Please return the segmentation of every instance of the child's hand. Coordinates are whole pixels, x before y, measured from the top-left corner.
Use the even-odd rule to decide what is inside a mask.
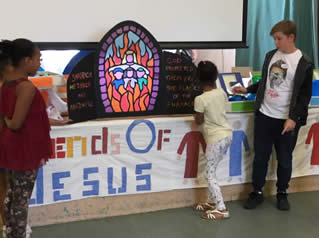
[[[246,94],[247,93],[247,89],[241,86],[236,86],[232,88],[232,93],[235,94]]]
[[[296,122],[290,119],[287,119],[284,124],[284,128],[281,134],[282,135],[284,135],[286,132],[293,131],[296,125]]]
[[[50,124],[51,125],[58,126],[62,126],[68,124],[70,122],[72,122],[72,120],[67,118],[68,119],[58,120],[57,120],[49,118]]]
[[[67,118],[67,119],[60,120],[60,125],[65,125],[73,121],[72,120],[72,119]]]
[[[4,117],[4,122],[5,120],[6,127],[11,128],[11,122],[12,120],[7,117]]]
[[[177,154],[177,160],[180,160],[181,159],[181,155],[179,154]]]

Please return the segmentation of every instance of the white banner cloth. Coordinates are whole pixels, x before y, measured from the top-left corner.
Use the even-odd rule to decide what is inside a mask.
[[[81,199],[89,197],[106,196],[146,193],[207,186],[204,174],[205,168],[205,159],[203,151],[203,144],[199,132],[191,131],[190,125],[193,120],[192,116],[185,117],[174,117],[139,119],[92,121],[59,127],[53,127],[51,133],[54,151],[53,157],[39,172],[30,203],[31,206],[36,206]],[[228,120],[233,129],[233,144],[223,160],[217,169],[218,180],[221,185],[226,185],[250,182],[253,157],[253,135],[254,113],[227,113]],[[307,125],[301,128],[294,153],[293,166],[293,177],[319,174],[319,156],[316,147],[319,151],[319,133],[316,129],[319,124],[319,108],[310,108]],[[276,158],[270,160],[267,179],[276,179]],[[306,144],[307,136],[309,144]]]

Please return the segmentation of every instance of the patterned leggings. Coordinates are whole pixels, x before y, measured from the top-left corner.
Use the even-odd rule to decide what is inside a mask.
[[[216,202],[217,209],[220,210],[225,210],[226,208],[222,195],[221,190],[217,182],[216,170],[219,163],[223,158],[231,144],[231,140],[232,141],[230,137],[227,137],[223,139],[214,144],[211,144],[207,145],[206,152],[207,165],[206,168],[206,176],[208,184],[209,194],[209,200],[212,202]]]
[[[32,194],[32,192],[36,178],[38,169],[27,171],[16,171],[8,170],[8,187],[7,194],[5,200],[5,208],[6,228],[7,238],[26,238],[26,228],[27,222],[29,201]]]

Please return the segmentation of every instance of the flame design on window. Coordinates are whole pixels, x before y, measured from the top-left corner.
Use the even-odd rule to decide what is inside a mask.
[[[100,95],[100,99],[102,100],[106,113],[117,112],[127,112],[150,111],[154,109],[159,90],[160,56],[157,49],[148,34],[144,32],[136,26],[123,26],[116,29],[110,33],[104,42],[99,53],[98,68]]]

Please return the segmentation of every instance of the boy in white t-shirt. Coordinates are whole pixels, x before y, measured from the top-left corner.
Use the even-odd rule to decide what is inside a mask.
[[[201,218],[213,220],[227,218],[229,217],[229,211],[227,210],[223,200],[221,190],[217,182],[216,171],[219,162],[224,158],[227,151],[231,144],[232,138],[232,130],[227,121],[226,116],[225,104],[228,100],[226,93],[221,89],[217,89],[215,85],[218,73],[216,66],[211,61],[202,61],[198,64],[197,75],[203,87],[203,93],[195,98],[194,105],[195,114],[194,116],[196,124],[202,126],[202,131],[207,145],[205,154],[207,162],[206,171],[206,177],[208,182],[209,196],[207,203],[195,205],[195,209],[200,210],[206,210],[201,216]]]
[[[296,24],[288,20],[283,20],[274,25],[270,33],[273,37],[277,49],[270,51],[266,55],[262,71],[262,78],[259,82],[248,87],[249,88],[237,87],[233,88],[233,93],[256,93],[256,99],[255,110],[256,108],[254,135],[254,142],[255,156],[253,166],[253,173],[252,178],[253,190],[250,194],[244,206],[247,209],[254,209],[263,202],[263,188],[267,174],[268,164],[273,145],[275,146],[278,164],[277,171],[277,208],[280,210],[290,210],[290,205],[287,198],[287,191],[291,177],[292,169],[292,154],[296,144],[298,134],[300,127],[306,124],[308,113],[308,106],[312,92],[312,85],[313,65],[310,59],[300,50],[295,47],[296,31]]]

